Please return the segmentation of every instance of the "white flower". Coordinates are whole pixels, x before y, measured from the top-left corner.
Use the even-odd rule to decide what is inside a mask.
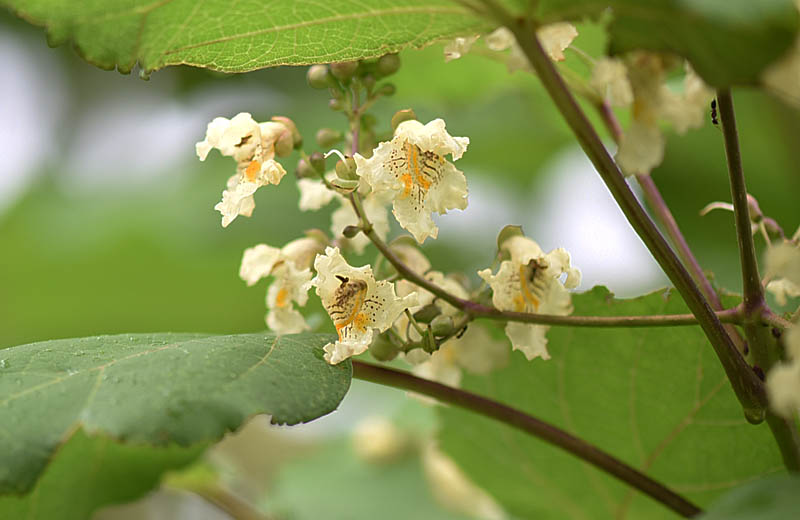
[[[771,408],[783,417],[790,418],[800,410],[800,325],[795,325],[785,331],[783,336],[786,349],[787,362],[777,364],[770,371],[766,379],[766,385]]]
[[[331,364],[336,364],[350,357],[366,351],[372,341],[374,329],[385,332],[404,310],[417,304],[416,294],[411,294],[402,298],[397,297],[394,287],[389,281],[375,281],[370,265],[356,268],[349,265],[342,256],[338,248],[327,247],[324,255],[317,255],[314,264],[317,275],[309,284],[315,287],[324,307],[332,319],[338,334],[338,340],[325,346],[325,360]]]
[[[321,249],[319,242],[311,238],[302,238],[291,242],[281,249],[261,244],[245,250],[240,269],[240,276],[250,287],[262,278],[272,275],[274,279],[267,292],[266,304],[269,310],[266,317],[266,322],[269,329],[281,334],[299,333],[309,328],[303,317],[294,307],[293,302],[303,307],[307,302],[309,285],[312,275],[309,268],[314,257]]]
[[[568,22],[560,22],[544,26],[537,30],[537,37],[546,53],[555,61],[563,61],[565,57],[563,52],[571,43],[578,34],[576,28]],[[501,27],[487,36],[487,46],[494,51],[503,51],[510,48],[510,53],[506,61],[507,66],[510,72],[518,70],[532,70],[528,60],[526,56],[518,44],[512,32],[505,27]]]
[[[793,241],[787,241],[769,248],[766,252],[766,276],[773,279],[767,284],[766,289],[774,295],[779,305],[787,305],[787,299],[800,297],[800,247]],[[796,237],[800,233],[799,229]]]
[[[385,239],[390,229],[388,212],[382,199],[374,194],[370,194],[362,198],[362,207],[375,232],[381,239]],[[331,231],[334,237],[341,235],[343,230],[348,226],[359,226],[360,222],[349,200],[336,193],[336,197],[340,202],[340,207],[331,214]],[[349,244],[357,254],[361,254],[370,242],[369,238],[362,232],[347,240]]]
[[[474,36],[458,37],[446,44],[444,48],[445,62],[448,62],[459,58],[470,50],[471,47],[479,37],[479,35],[472,35]]]
[[[471,518],[483,520],[503,520],[508,517],[503,510],[488,493],[469,480],[455,462],[430,443],[423,449],[423,464],[426,476],[431,486],[433,494],[437,501],[450,510],[464,514]]]
[[[607,58],[603,57],[597,61],[592,71],[592,75],[589,83],[600,95],[604,99],[612,106],[626,106],[633,102],[633,95],[632,88],[627,75],[627,68],[621,60],[613,58]]]
[[[428,237],[437,238],[438,230],[431,217],[432,213],[444,214],[451,209],[465,209],[467,205],[467,184],[463,173],[443,157],[449,153],[455,161],[462,156],[470,141],[465,137],[453,137],[448,134],[443,120],[437,119],[424,125],[416,120],[405,121],[398,126],[391,141],[380,143],[369,160],[356,153],[355,158],[358,173],[371,187],[376,197],[387,193],[393,201],[393,213],[402,227],[406,229],[421,243]]]
[[[533,240],[522,236],[515,236],[505,241],[501,247],[510,254],[510,259],[502,262],[497,273],[493,275],[490,268],[477,272],[493,289],[493,303],[497,309],[520,312],[560,315],[568,315],[572,310],[570,295],[567,289],[576,287],[580,282],[580,272],[571,266],[569,255],[562,247],[545,254]],[[514,349],[522,351],[529,360],[539,357],[546,359],[550,357],[546,348],[547,340],[545,335],[549,327],[544,325],[508,322],[505,329]],[[563,284],[560,278],[565,272],[567,276]]]
[[[690,67],[686,62],[684,66],[685,72],[682,92],[678,93],[674,92],[664,84],[667,70],[673,63],[670,58],[651,53],[638,52],[632,53],[628,63],[628,75],[634,96],[631,124],[622,137],[616,159],[622,170],[628,175],[639,174],[647,174],[662,162],[664,155],[665,139],[659,126],[659,118],[670,122],[677,133],[682,134],[691,128],[697,128],[703,124],[713,92]]]
[[[389,419],[379,416],[372,416],[364,419],[357,423],[353,431],[352,444],[354,452],[365,461],[371,463],[384,463],[392,461],[402,454],[408,443],[407,436]]]
[[[222,214],[222,226],[227,227],[238,215],[251,216],[255,204],[252,196],[258,188],[270,184],[278,184],[286,173],[282,166],[274,160],[276,141],[284,137],[291,138],[291,131],[281,123],[272,121],[258,124],[250,114],[242,112],[231,119],[217,117],[208,125],[205,139],[196,144],[196,152],[200,160],[205,160],[211,149],[217,148],[223,156],[231,156],[237,163],[237,173],[227,180],[227,189],[223,192],[222,201],[214,207]]]
[[[332,201],[336,194],[334,191],[329,189],[322,181],[304,178],[298,181],[298,187],[300,192],[299,209],[305,211],[317,210],[327,205]]]

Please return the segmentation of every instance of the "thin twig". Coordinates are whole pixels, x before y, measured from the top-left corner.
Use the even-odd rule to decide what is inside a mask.
[[[469,392],[417,377],[408,373],[353,360],[353,377],[371,382],[403,389],[426,395],[442,402],[457,406],[499,421],[529,434],[560,448],[635,488],[684,517],[690,518],[700,514],[701,509],[665,486],[609,454],[553,425],[506,405]]]

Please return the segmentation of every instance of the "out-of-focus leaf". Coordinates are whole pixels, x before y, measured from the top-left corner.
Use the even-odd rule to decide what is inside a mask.
[[[705,520],[783,520],[797,517],[800,513],[800,478],[795,475],[782,474],[763,478],[740,486],[730,491],[712,505],[701,518]]]
[[[465,388],[512,405],[555,424],[605,450],[703,506],[737,483],[783,469],[781,457],[766,425],[755,426],[748,424],[712,349],[699,327],[627,329],[551,328],[548,333],[551,361],[527,361],[516,351],[509,366],[486,377],[465,376]],[[444,423],[440,438],[442,447],[478,485],[489,491],[510,513],[527,518],[674,518],[673,512],[582,461],[537,439],[506,426],[452,407],[439,410]],[[632,315],[688,312],[678,296],[661,292],[630,300],[616,300],[602,287],[574,297],[576,315]]]
[[[395,461],[381,464],[364,462],[354,451],[350,442],[345,439],[329,443],[311,456],[289,464],[281,470],[265,504],[266,508],[280,517],[285,517],[297,520],[328,518],[345,518],[355,520],[369,520],[377,518],[388,520],[404,520],[410,518],[421,518],[433,520],[453,520],[465,517],[444,510],[436,503],[423,473],[419,457],[415,454],[408,454]]]
[[[644,2],[637,0],[542,0],[539,4],[539,16],[547,22],[566,18],[579,19],[585,16],[596,16],[608,9],[612,14],[610,25],[610,52],[618,53],[639,49],[672,52],[686,57],[706,82],[714,86],[726,86],[734,84],[750,84],[756,82],[764,68],[785,53],[793,42],[798,28],[798,12],[793,0],[651,0]]]
[[[273,422],[291,424],[308,421],[334,411],[350,387],[351,367],[348,361],[332,367],[322,359],[322,346],[331,338],[327,335],[309,334],[278,336],[270,334],[215,336],[192,334],[138,334],[49,341],[4,349],[0,358],[0,420],[3,448],[0,452],[0,492],[24,492],[31,488],[55,451],[78,426],[91,433],[102,434],[125,441],[185,445],[216,440],[240,426],[248,416],[271,413]]]
[[[117,443],[105,437],[87,437],[82,430],[77,430],[56,453],[52,461],[32,491],[26,497],[10,496],[0,497],[0,518],[10,519],[49,520],[57,518],[61,520],[84,520],[91,517],[93,511],[106,505],[131,501],[143,495],[159,483],[162,473],[182,467],[190,463],[202,453],[206,445],[197,445],[186,448],[174,446],[158,448],[144,445]]]
[[[128,73],[138,61],[146,73],[170,65],[185,64],[228,72],[243,72],[276,65],[294,65],[346,61],[396,52],[408,46],[420,47],[432,41],[491,28],[488,21],[475,16],[471,11],[457,3],[446,0],[372,0],[366,3],[350,0],[327,2],[317,0],[267,1],[250,0],[232,3],[225,0],[196,1],[191,0],[115,0],[85,2],[72,2],[68,0],[3,0],[3,4],[33,24],[45,26],[52,46],[72,40],[79,53],[88,61],[99,67]]]

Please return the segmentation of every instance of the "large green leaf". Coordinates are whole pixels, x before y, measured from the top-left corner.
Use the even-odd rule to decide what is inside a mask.
[[[137,62],[148,72],[168,65],[185,64],[229,72],[243,72],[270,66],[344,61],[395,52],[407,46],[421,46],[435,40],[487,29],[487,21],[476,17],[462,5],[446,0],[371,0],[367,2],[348,0],[329,2],[318,0],[248,0],[236,2],[220,0],[96,0],[85,2],[65,0],[1,0],[5,5],[32,23],[46,27],[50,43],[56,45],[72,40],[79,53],[88,61],[99,67],[129,72]]]
[[[747,422],[712,349],[698,327],[634,329],[551,328],[548,334],[551,360],[528,362],[516,351],[509,366],[485,378],[465,377],[466,388],[510,404],[555,424],[605,450],[703,506],[729,488],[755,477],[782,470],[781,458],[766,425],[752,426]],[[671,511],[578,459],[528,435],[498,423],[455,408],[442,408],[443,428],[440,439],[443,447],[477,483],[491,493],[511,513],[527,518],[652,518],[672,518]],[[574,297],[576,315],[613,315],[675,313],[687,312],[678,295],[662,292],[630,300],[616,300],[602,287]]]
[[[696,70],[710,85],[717,86],[755,83],[763,69],[786,52],[794,40],[798,26],[798,12],[793,0],[647,0],[542,0],[539,5],[541,18],[550,21],[598,14],[610,7],[612,20],[609,26],[610,40],[610,52],[617,53],[638,49],[673,52],[688,58]]]
[[[782,520],[796,518],[800,513],[800,478],[796,475],[773,475],[735,488],[713,504],[702,517],[703,520]]]
[[[0,432],[3,448],[0,452],[0,492],[24,492],[30,488],[55,451],[79,426],[91,434],[101,433],[120,440],[143,443],[184,445],[218,439],[254,414],[272,414],[273,422],[291,424],[312,420],[333,411],[349,389],[352,368],[348,361],[332,367],[322,359],[322,346],[331,338],[327,335],[307,334],[276,337],[270,334],[215,336],[192,334],[140,334],[48,341],[4,349],[0,356]]]
[[[15,496],[0,497],[0,519],[50,520],[84,520],[91,517],[91,513],[103,506],[135,500],[159,484],[162,473],[181,468],[195,460],[207,446],[201,444],[186,448],[174,446],[156,448],[148,446],[117,443],[105,437],[88,438],[83,431],[78,430],[65,445],[60,448],[31,493],[21,497]]]

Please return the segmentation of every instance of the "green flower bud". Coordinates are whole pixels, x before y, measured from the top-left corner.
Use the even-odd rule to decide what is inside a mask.
[[[336,111],[341,111],[343,110],[345,106],[344,102],[340,99],[330,99],[328,105],[331,110]]]
[[[411,109],[405,109],[399,111],[394,114],[391,120],[391,125],[394,132],[397,128],[402,122],[409,120],[416,120],[417,118],[413,110]]]
[[[344,136],[342,132],[329,128],[321,128],[316,134],[316,140],[319,146],[323,148],[330,148],[335,145],[342,140]]]
[[[401,65],[401,61],[398,54],[388,54],[379,58],[377,62],[377,69],[379,73],[383,76],[388,76],[393,74],[398,71]]]
[[[396,85],[389,83],[385,83],[379,88],[376,93],[385,96],[391,96],[395,94],[396,90]]]
[[[372,89],[376,83],[376,78],[371,74],[366,74],[362,79],[362,84],[368,89]]]
[[[346,238],[353,238],[358,235],[359,232],[361,232],[361,227],[357,226],[350,225],[345,227],[342,233]]]
[[[342,81],[347,81],[354,75],[357,70],[358,66],[358,61],[350,61],[346,62],[334,63],[330,65],[331,74],[338,79]]]
[[[325,158],[321,152],[313,152],[309,158],[311,167],[319,174],[323,174],[326,168],[325,163]]]
[[[347,156],[344,160],[339,160],[336,164],[335,168],[338,179],[349,180],[358,180],[359,177],[356,171],[356,163],[352,157]]]
[[[301,158],[298,162],[295,172],[297,179],[310,178],[316,178],[318,175],[305,159]]]
[[[399,349],[384,335],[377,335],[373,341],[369,348],[370,353],[376,360],[385,362],[393,360],[397,356]]]
[[[307,72],[307,82],[312,88],[319,89],[324,89],[329,87],[331,83],[331,79],[329,76],[328,66],[324,65],[312,65]]]
[[[336,178],[330,182],[340,193],[344,194],[348,194],[358,188],[359,184],[359,180],[348,180]]]
[[[450,316],[438,315],[430,324],[432,333],[436,336],[446,336],[454,332],[454,325],[453,320]]]
[[[416,321],[422,323],[431,323],[435,318],[441,314],[441,310],[437,305],[433,304],[428,304],[414,314],[413,316]]]
[[[292,138],[293,142],[293,148],[298,149],[302,146],[303,140],[302,136],[296,126],[294,122],[290,118],[283,116],[276,116],[272,117],[272,121],[278,122],[284,125],[291,133]]]
[[[275,142],[274,145],[275,154],[280,157],[284,157],[290,155],[294,147],[294,141],[291,133],[288,129],[282,133]]]

